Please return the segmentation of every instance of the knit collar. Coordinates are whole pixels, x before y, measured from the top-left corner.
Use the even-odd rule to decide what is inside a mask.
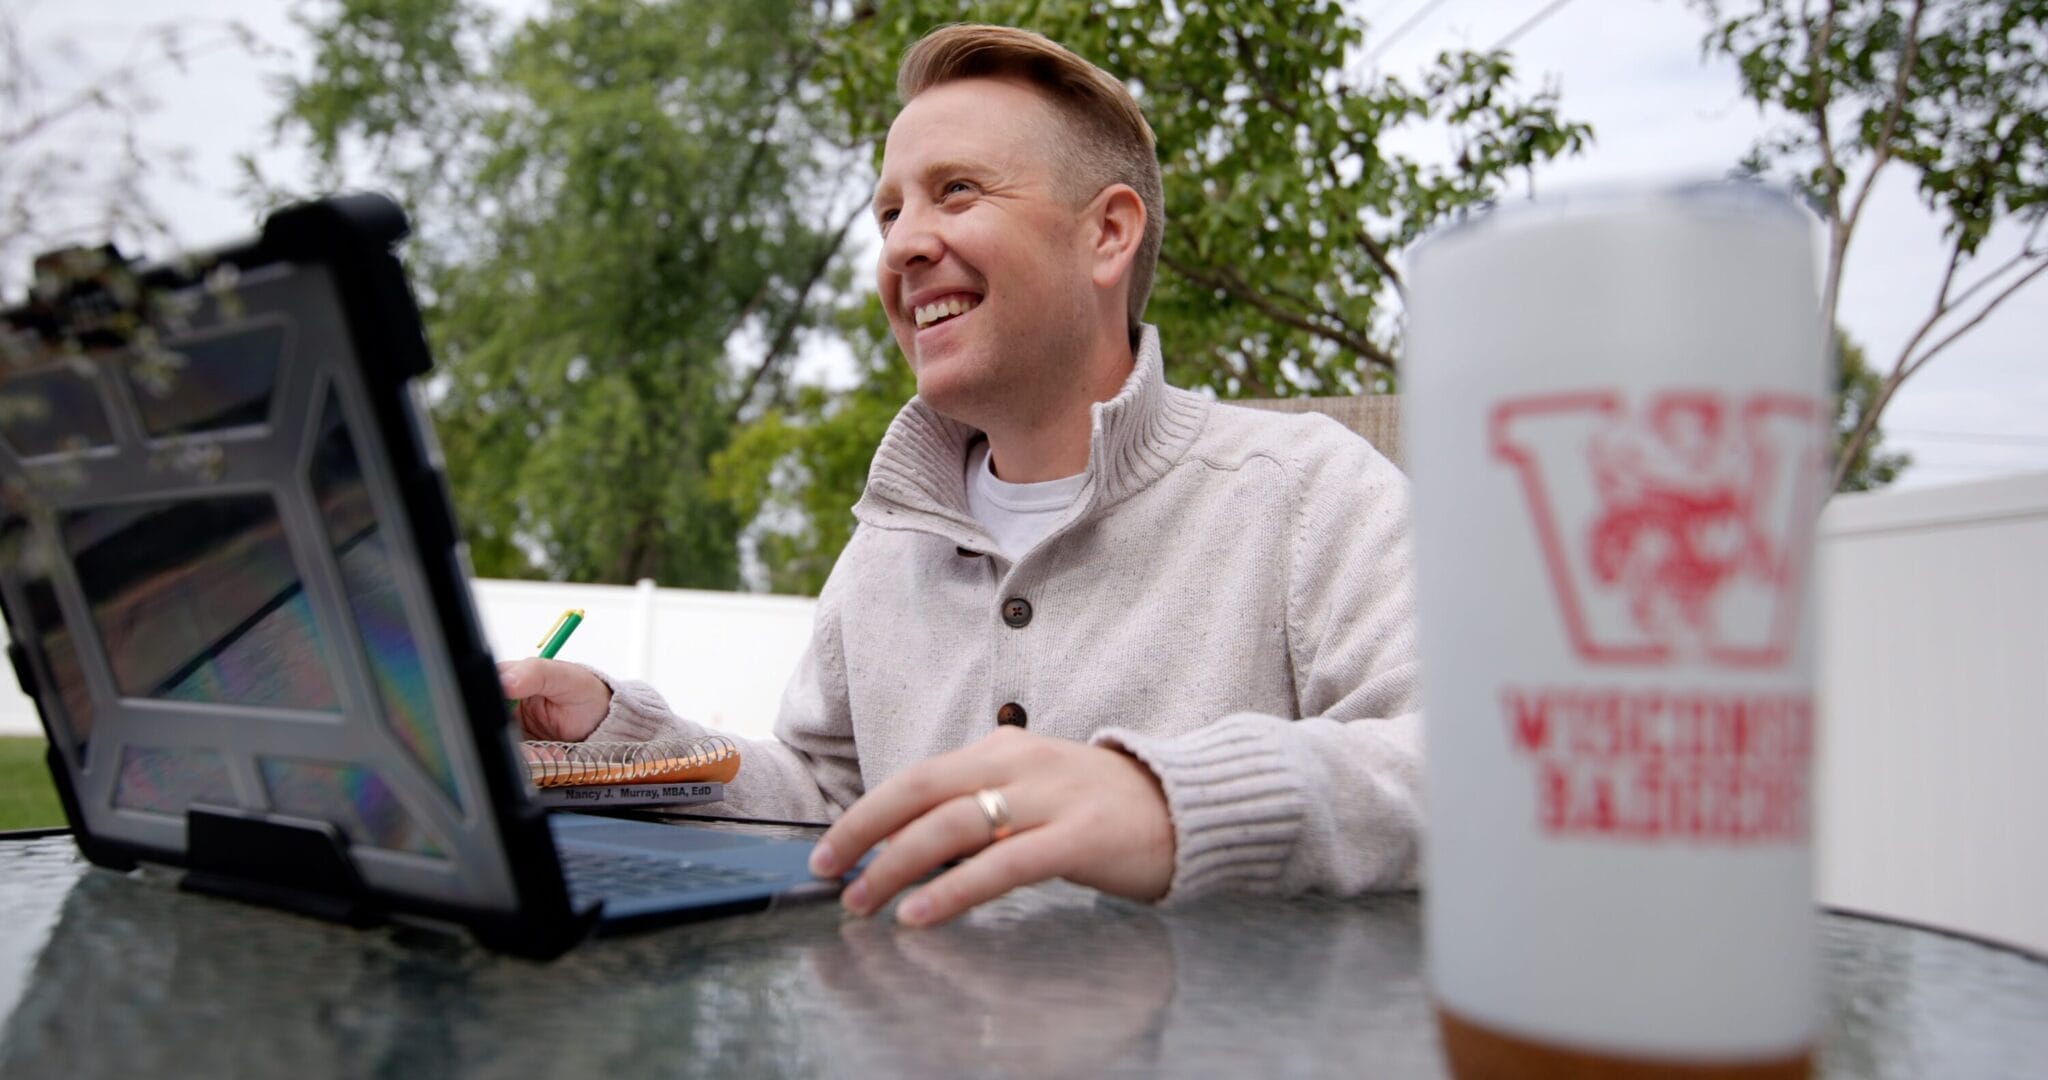
[[[1204,399],[1165,384],[1157,327],[1144,324],[1132,371],[1115,397],[1092,405],[1088,481],[1076,499],[1076,519],[1102,510],[1133,495],[1164,475],[1182,456],[1203,424]],[[896,416],[875,453],[865,493],[853,509],[858,520],[876,528],[923,528],[957,538],[980,538],[984,533],[968,511],[963,471],[968,444],[983,434],[970,426],[944,417],[916,396]]]

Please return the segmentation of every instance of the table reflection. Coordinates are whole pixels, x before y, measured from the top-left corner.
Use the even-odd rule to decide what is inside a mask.
[[[519,1079],[556,1075],[1053,1076],[1442,1076],[1442,1065],[1422,974],[1420,904],[1412,894],[1351,900],[1226,898],[1163,911],[1057,883],[1021,890],[938,929],[903,930],[885,918],[855,921],[827,903],[590,943],[547,965],[492,955],[459,936],[411,927],[357,932],[300,917],[177,892],[164,877],[133,879],[83,867],[62,837],[0,846],[0,1008],[19,991],[0,1028],[0,1077],[468,1075]],[[2048,1055],[2048,965],[2021,955],[1919,930],[1833,915],[1822,921],[1832,1005],[1820,1072],[1843,1077],[2029,1076]]]
[[[1171,934],[1151,911],[1107,905],[1078,919],[1069,905],[1047,905],[1033,911],[971,918],[940,933],[907,932],[880,920],[848,921],[835,941],[805,949],[805,970],[834,1005],[832,1043],[859,1054],[849,1065],[880,1075],[918,1072],[959,1075],[991,1070],[1018,1076],[1088,1075],[1113,1062],[1137,1069],[1158,1062],[1168,1006],[1174,999],[1175,962]],[[911,1037],[871,1042],[861,1032],[879,1023]],[[1082,957],[1112,957],[1114,964],[1077,964]]]

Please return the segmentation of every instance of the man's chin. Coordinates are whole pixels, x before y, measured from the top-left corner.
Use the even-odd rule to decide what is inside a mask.
[[[972,424],[979,411],[976,404],[982,397],[979,386],[958,364],[920,365],[914,369],[918,396],[927,405],[942,415],[960,422]]]
[[[966,396],[958,379],[928,378],[921,376],[917,380],[917,392],[920,399],[943,414],[951,416]]]

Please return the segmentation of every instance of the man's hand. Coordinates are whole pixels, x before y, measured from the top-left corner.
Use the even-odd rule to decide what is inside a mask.
[[[929,926],[1022,885],[1058,877],[1127,898],[1150,900],[1164,895],[1172,879],[1175,839],[1164,793],[1150,769],[1132,757],[1110,749],[1000,728],[974,745],[918,763],[859,798],[824,835],[811,856],[811,871],[825,877],[843,873],[884,838],[889,841],[841,897],[848,911],[870,915],[902,889],[950,859],[973,856],[910,894],[896,910],[900,923]],[[996,789],[1008,804],[1013,834],[998,842],[973,794],[984,788]]]
[[[588,737],[609,713],[612,689],[585,668],[559,660],[532,658],[498,663],[498,669],[505,697],[518,700],[516,712],[522,728],[528,738],[580,742]]]

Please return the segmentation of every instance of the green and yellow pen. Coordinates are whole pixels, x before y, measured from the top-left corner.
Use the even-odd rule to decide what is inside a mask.
[[[541,659],[552,659],[580,624],[584,617],[584,609],[569,609],[563,613],[539,645]]]

